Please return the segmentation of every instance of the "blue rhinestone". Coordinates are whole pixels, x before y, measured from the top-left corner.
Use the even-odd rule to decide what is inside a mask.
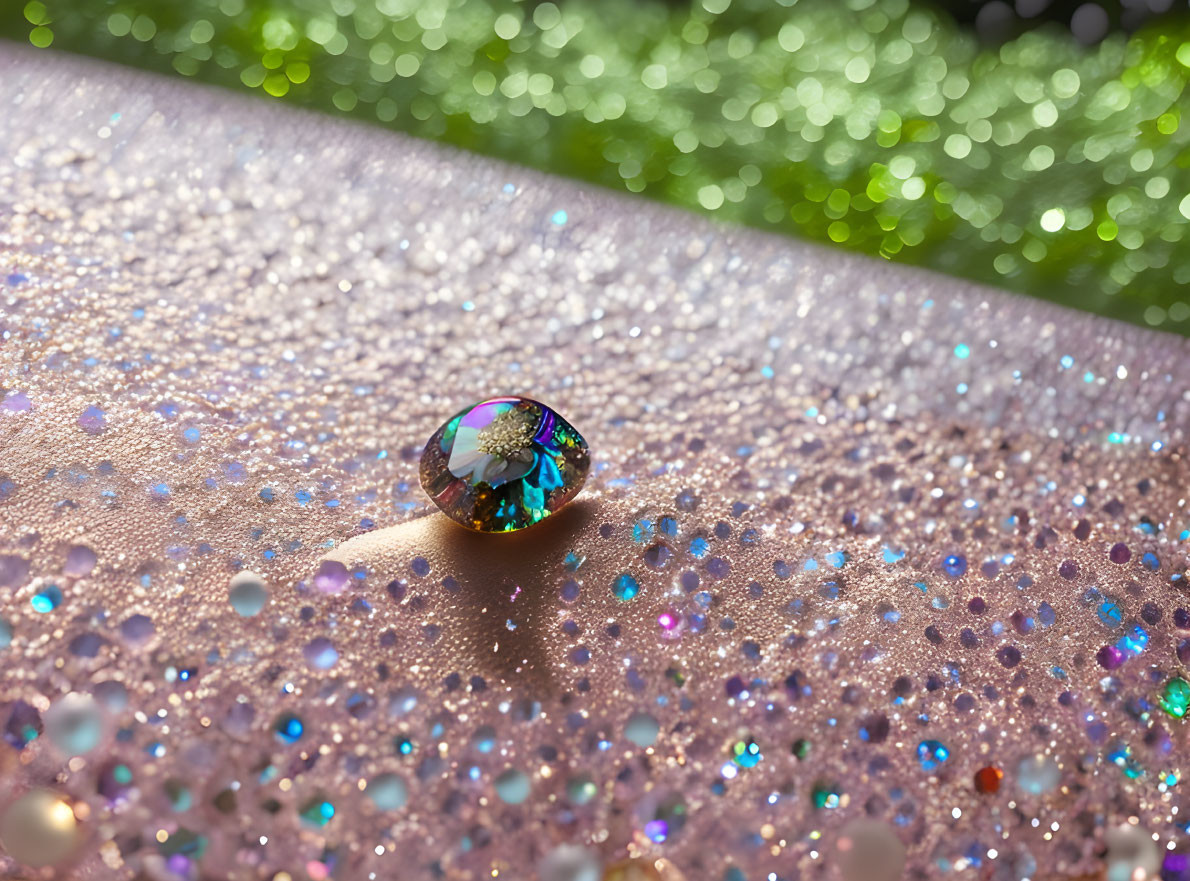
[[[919,762],[924,771],[933,771],[949,758],[949,750],[940,742],[936,740],[926,740],[919,743],[916,751]]]
[[[942,569],[949,577],[958,578],[962,576],[967,570],[967,561],[965,557],[961,555],[949,555],[942,560]]]

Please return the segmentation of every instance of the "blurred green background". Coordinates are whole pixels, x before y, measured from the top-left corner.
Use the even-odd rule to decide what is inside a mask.
[[[200,80],[355,118],[747,224],[965,277],[1151,327],[1190,335],[1190,130],[1186,90],[1190,67],[1190,18],[1166,16],[1130,36],[1117,33],[1088,49],[1055,24],[1000,45],[981,45],[973,33],[934,9],[904,0],[567,0],[533,3],[491,0],[34,0],[0,16],[0,36],[52,50],[67,50]]]

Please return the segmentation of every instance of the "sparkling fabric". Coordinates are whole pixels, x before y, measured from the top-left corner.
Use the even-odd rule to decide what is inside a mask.
[[[84,839],[60,870],[74,878],[527,879],[581,847],[606,867],[631,858],[688,881],[837,878],[846,824],[881,853],[903,845],[907,878],[1102,878],[1108,837],[1130,819],[1176,857],[1186,817],[1185,661],[1190,660],[1186,566],[1190,349],[1186,342],[940,277],[768,237],[415,141],[81,61],[6,49],[0,56],[3,344],[0,348],[0,807],[26,823],[46,797],[12,801],[30,786],[48,787],[72,804]],[[441,516],[418,489],[418,457],[429,434],[467,403],[501,393],[545,399],[584,431],[593,463],[583,496],[540,525],[508,536],[469,533]],[[0,874],[21,877],[24,869],[0,855]]]

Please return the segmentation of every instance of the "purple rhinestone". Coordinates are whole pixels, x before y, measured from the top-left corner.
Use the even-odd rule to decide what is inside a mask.
[[[15,555],[0,555],[0,586],[14,587],[23,582],[28,574],[30,566],[29,562],[23,558]]]
[[[1161,881],[1187,881],[1190,877],[1190,855],[1179,853],[1167,853],[1164,858],[1161,870]]]
[[[313,579],[314,587],[321,592],[329,594],[337,594],[343,591],[348,581],[348,570],[341,562],[327,560],[322,562]]]
[[[124,800],[132,789],[132,775],[130,769],[125,765],[113,759],[108,761],[101,769],[97,781],[97,792],[109,801],[114,803]]]
[[[1127,546],[1123,543],[1118,543],[1112,546],[1109,555],[1111,562],[1118,564],[1125,564],[1131,559],[1131,553]]]
[[[1103,668],[1109,670],[1114,670],[1120,667],[1126,659],[1125,653],[1117,647],[1110,645],[1105,645],[1100,649],[1096,655],[1096,659]]]
[[[142,643],[155,634],[155,626],[151,618],[142,614],[134,614],[124,621],[120,626],[121,635],[130,643]]]
[[[43,727],[40,713],[32,705],[19,700],[12,704],[9,717],[3,730],[4,740],[15,749],[22,749],[42,733]]]
[[[64,575],[75,577],[80,577],[88,575],[97,563],[97,556],[91,548],[83,545],[74,545],[69,550],[63,570]]]
[[[713,577],[717,579],[724,579],[730,572],[730,564],[722,558],[718,557],[712,557],[708,562],[706,566],[707,572]]]
[[[996,656],[1000,663],[1007,668],[1012,668],[1018,665],[1022,659],[1022,655],[1019,649],[1010,645],[1002,648],[997,651]]]
[[[645,564],[652,568],[664,568],[672,556],[672,552],[665,544],[656,544],[647,549],[644,553],[643,557]]]
[[[102,432],[106,426],[106,420],[104,411],[98,407],[94,406],[89,406],[84,410],[82,414],[78,419],[78,424],[83,430],[89,434],[98,434]]]
[[[866,717],[860,721],[859,730],[859,735],[862,740],[869,743],[881,743],[886,740],[890,731],[890,721],[884,713],[877,713]]]

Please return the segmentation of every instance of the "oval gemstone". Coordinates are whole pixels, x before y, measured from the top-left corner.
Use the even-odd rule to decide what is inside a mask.
[[[580,491],[589,470],[588,445],[578,431],[555,411],[536,401],[521,397],[497,397],[471,405],[443,424],[428,441],[420,462],[420,480],[425,491],[445,514],[465,527],[482,532],[508,532],[531,526],[560,509]]]

